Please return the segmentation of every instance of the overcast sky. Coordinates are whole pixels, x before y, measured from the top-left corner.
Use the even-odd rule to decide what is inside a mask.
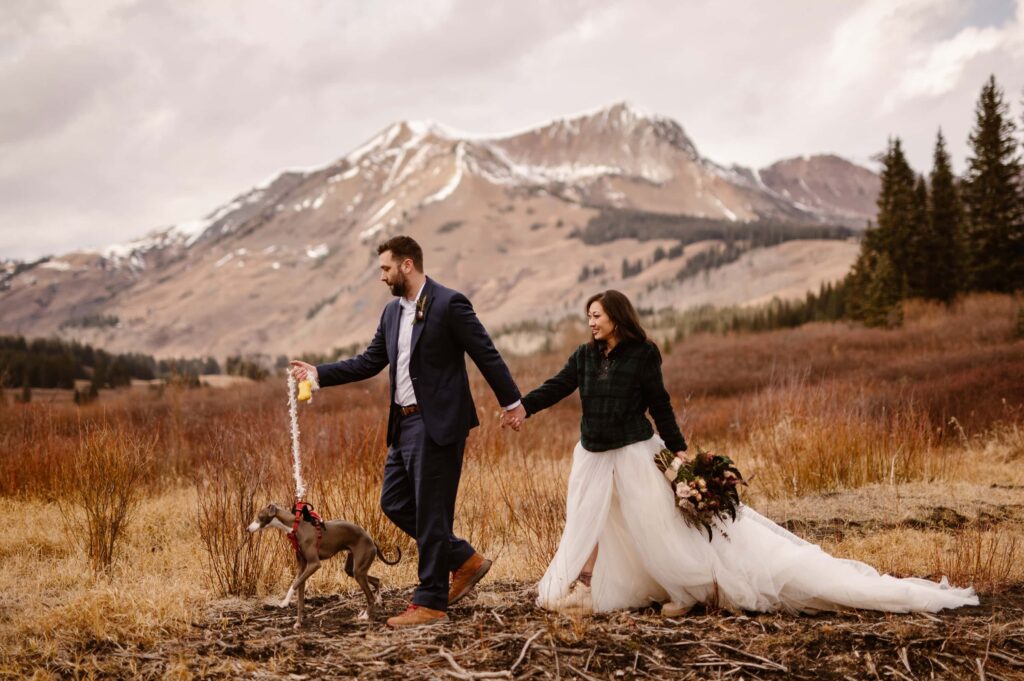
[[[28,258],[131,240],[159,227],[198,218],[281,169],[324,165],[340,157],[390,123],[402,119],[428,119],[474,133],[501,133],[622,100],[679,121],[704,155],[720,163],[762,166],[784,157],[832,151],[867,164],[893,134],[903,137],[912,165],[927,171],[937,128],[943,127],[958,169],[962,168],[978,90],[991,72],[1003,87],[1019,125],[1024,84],[1024,0],[650,0],[409,0],[2,0],[0,7],[0,257]]]

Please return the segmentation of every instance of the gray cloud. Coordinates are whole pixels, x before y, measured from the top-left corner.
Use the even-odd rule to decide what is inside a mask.
[[[127,240],[155,228],[199,216],[284,167],[324,164],[344,154],[396,119],[428,118],[475,133],[500,133],[623,99],[680,120],[703,153],[718,161],[758,166],[791,155],[834,151],[862,161],[883,148],[888,135],[901,134],[916,168],[926,171],[936,130],[942,125],[958,164],[962,164],[976,96],[987,75],[994,72],[1018,111],[1024,80],[1024,1],[868,0],[860,3],[739,0],[733,2],[649,0],[479,2],[474,0],[411,0],[399,3],[250,0],[240,3],[169,0],[9,0],[0,11],[0,236],[0,256],[26,257]]]

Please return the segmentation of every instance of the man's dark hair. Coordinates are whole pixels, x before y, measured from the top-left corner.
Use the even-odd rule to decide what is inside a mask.
[[[382,254],[387,251],[391,251],[393,258],[400,263],[407,258],[411,259],[415,268],[418,272],[423,272],[423,252],[421,247],[415,240],[408,236],[404,235],[398,235],[387,240],[379,244],[377,250],[377,254]]]

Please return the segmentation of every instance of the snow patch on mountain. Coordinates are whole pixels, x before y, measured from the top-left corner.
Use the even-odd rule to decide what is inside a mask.
[[[465,155],[465,144],[461,141],[456,148],[456,155],[454,163],[455,167],[455,172],[448,182],[437,192],[424,200],[422,204],[427,205],[444,200],[454,192],[462,181]]]
[[[733,222],[739,221],[737,215],[726,206],[717,195],[712,195],[713,199],[727,219]]]
[[[390,126],[364,144],[345,156],[344,160],[354,165],[363,161],[368,154],[377,149],[388,147],[395,138],[400,134],[402,125],[401,123],[397,123]]]
[[[354,177],[360,173],[360,168],[357,166],[353,166],[348,170],[340,174],[332,176],[328,181],[329,184],[333,184],[340,181],[345,181]]]
[[[371,217],[366,221],[372,223],[373,223],[378,221],[392,209],[396,203],[396,199],[390,199]]]
[[[382,231],[384,227],[384,223],[378,223],[365,230],[361,231],[358,236],[361,242],[367,242],[371,238]]]
[[[588,184],[599,178],[612,176],[625,177],[636,177],[659,185],[663,184],[672,178],[671,171],[666,168],[644,166],[637,174],[619,167],[599,164],[576,163],[572,162],[550,165],[522,163],[513,158],[507,150],[496,144],[488,144],[483,146],[498,163],[486,163],[477,161],[472,164],[472,170],[494,184],[503,185],[529,184],[534,185],[547,185],[552,183],[571,184]]]
[[[325,257],[329,254],[330,250],[326,243],[322,243],[316,246],[306,248],[306,256],[311,259],[317,259]]]
[[[39,265],[40,268],[45,269],[50,269],[58,271],[68,271],[72,269],[71,263],[61,260],[49,260]]]

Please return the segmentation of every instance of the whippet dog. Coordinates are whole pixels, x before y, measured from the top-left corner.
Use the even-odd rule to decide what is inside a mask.
[[[395,565],[401,559],[401,550],[396,548],[397,555],[393,561],[388,561],[368,533],[356,524],[344,521],[324,521],[319,543],[317,529],[308,515],[300,520],[295,531],[296,551],[300,571],[279,606],[287,607],[296,591],[298,596],[296,629],[303,625],[304,589],[306,580],[321,567],[321,561],[330,558],[340,551],[348,550],[345,568],[346,573],[357,581],[367,598],[368,608],[360,617],[373,618],[375,607],[381,603],[379,579],[367,574],[375,558],[379,557],[387,565]],[[287,509],[272,503],[259,511],[255,520],[247,528],[249,532],[257,532],[271,527],[287,533],[292,533],[295,514]]]

